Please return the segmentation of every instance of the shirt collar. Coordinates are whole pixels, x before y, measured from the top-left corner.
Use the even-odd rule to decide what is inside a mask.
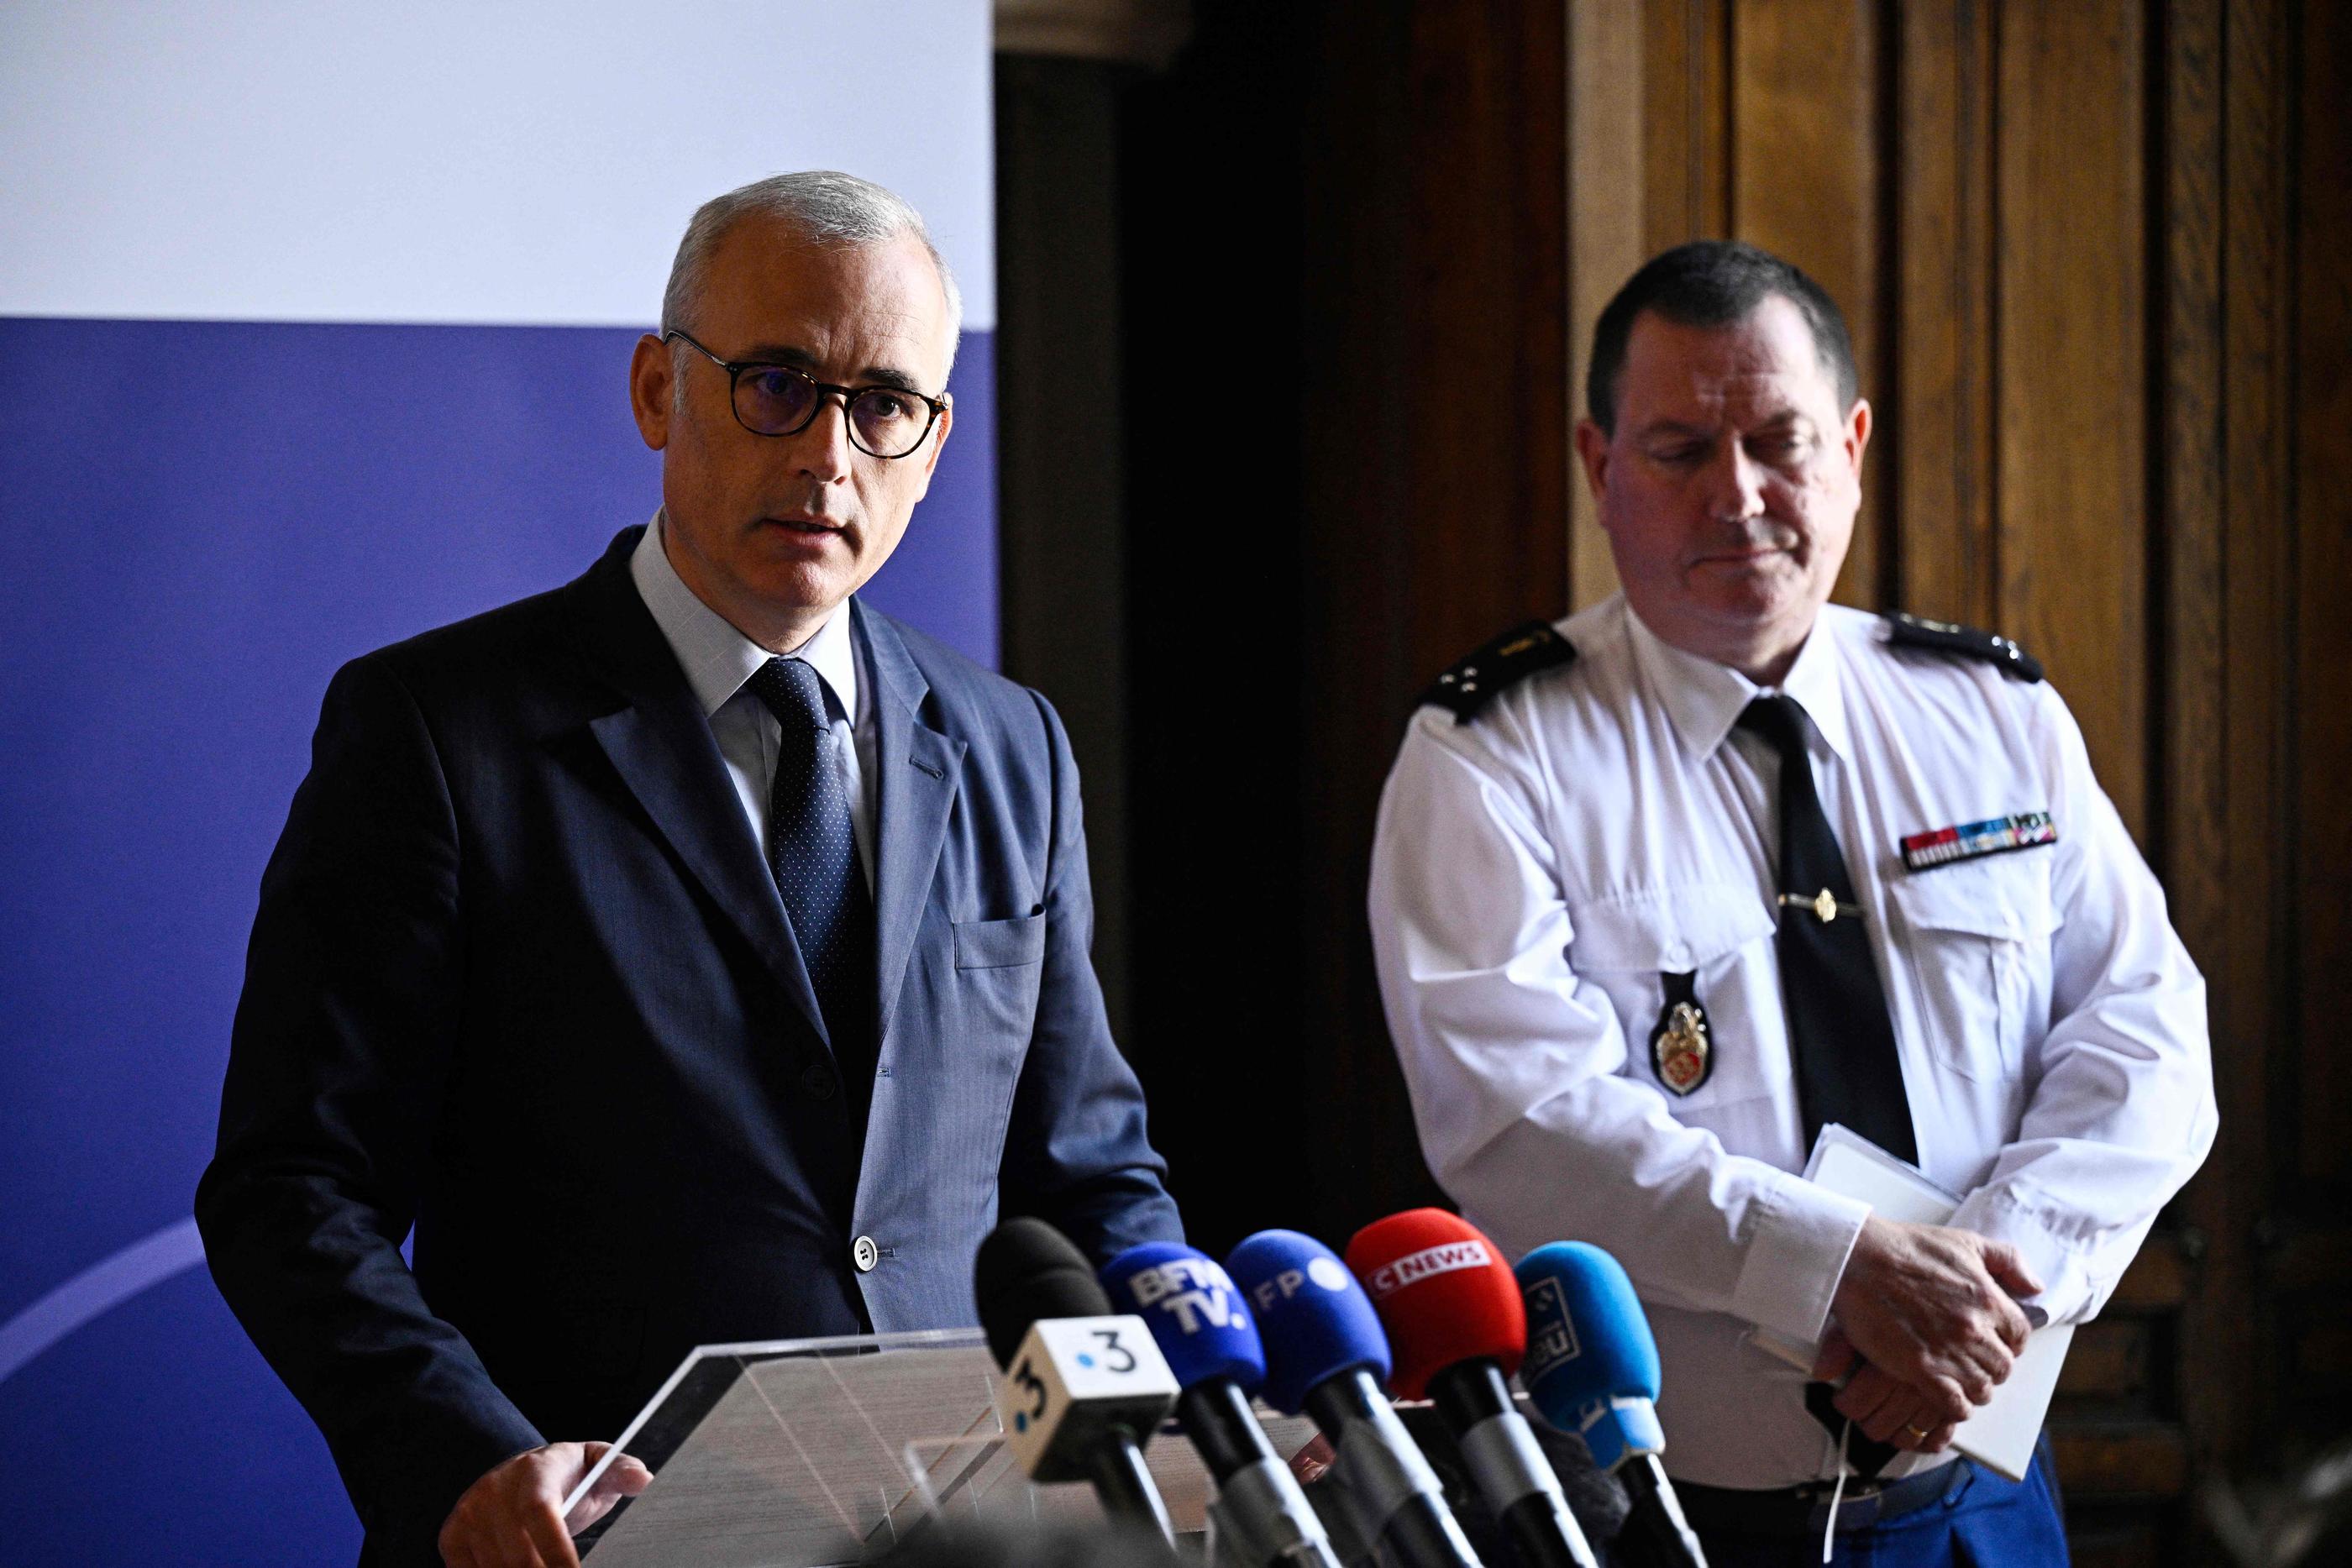
[[[677,658],[707,716],[716,714],[772,655],[695,595],[677,574],[661,542],[666,520],[658,511],[632,555],[631,572],[641,596]],[[848,614],[838,606],[818,631],[787,656],[808,662],[831,691],[844,716],[855,721],[857,710],[857,666]]]
[[[1680,742],[1694,758],[1711,758],[1751,700],[1773,689],[1758,685],[1737,670],[1673,646],[1659,639],[1627,604],[1624,612],[1637,664],[1666,709]],[[1851,759],[1850,741],[1831,616],[1823,610],[1779,690],[1796,700],[1835,754]]]

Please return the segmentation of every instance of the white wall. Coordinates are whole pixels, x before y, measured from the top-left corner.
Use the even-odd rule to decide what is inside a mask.
[[[798,0],[770,4],[604,0],[8,0],[0,6],[0,315],[163,319],[637,325],[653,321],[671,255],[688,214],[703,199],[766,173],[836,167],[888,184],[921,210],[964,287],[968,330],[995,326],[989,13],[987,0]],[[843,66],[890,61],[888,80]]]

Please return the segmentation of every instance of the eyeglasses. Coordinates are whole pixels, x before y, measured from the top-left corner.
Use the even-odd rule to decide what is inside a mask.
[[[825,383],[788,364],[725,361],[681,329],[664,330],[659,340],[682,340],[730,375],[731,407],[740,425],[756,435],[787,437],[809,428],[831,394],[843,399],[850,439],[860,450],[883,460],[904,457],[918,449],[950,403],[946,397],[935,399],[903,388],[877,385],[853,388]]]

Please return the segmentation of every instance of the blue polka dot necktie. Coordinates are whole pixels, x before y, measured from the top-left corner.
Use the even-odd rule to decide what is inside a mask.
[[[839,745],[827,716],[819,674],[804,661],[773,657],[753,674],[747,685],[781,724],[780,746],[771,792],[767,828],[769,864],[811,980],[857,1126],[862,1127],[877,1060],[874,1036],[875,913],[859,857],[836,749]]]

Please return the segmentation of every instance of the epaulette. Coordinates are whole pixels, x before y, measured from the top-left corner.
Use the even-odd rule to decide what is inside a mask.
[[[2011,676],[2030,683],[2043,680],[2043,666],[2009,638],[1979,629],[1922,618],[1899,612],[1886,612],[1883,617],[1889,628],[1889,643],[1970,657],[1992,663]]]
[[[1497,694],[1536,672],[1570,663],[1577,657],[1576,650],[1548,622],[1537,621],[1516,626],[1460,660],[1444,673],[1419,697],[1420,704],[1442,706],[1455,714],[1457,723],[1469,723]]]

